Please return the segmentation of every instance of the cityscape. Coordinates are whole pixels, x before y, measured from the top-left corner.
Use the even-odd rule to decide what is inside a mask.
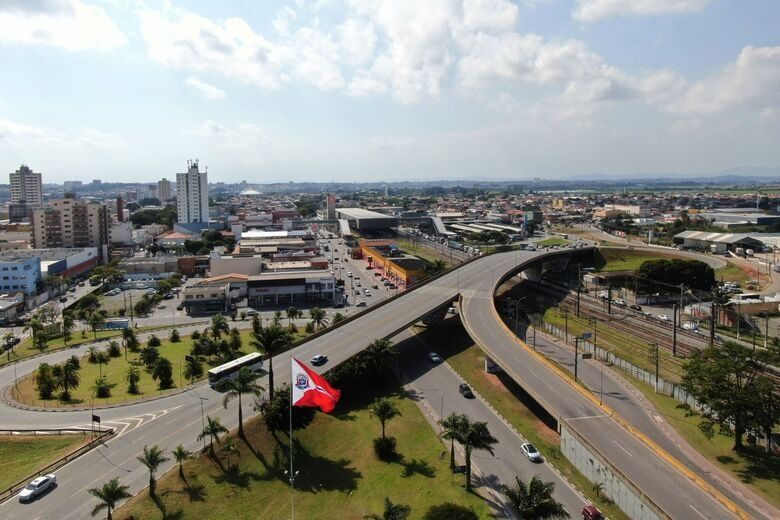
[[[13,72],[0,95],[0,199],[0,519],[292,519],[470,520],[485,519],[777,519],[780,515],[780,162],[777,152],[780,76],[779,7],[762,1],[748,6],[727,0],[570,0],[562,1],[323,2],[259,5],[60,0],[0,4],[0,45],[5,69]],[[30,78],[34,70],[62,75],[61,91],[49,86],[50,100]],[[126,86],[108,79],[120,65],[127,67]],[[718,27],[731,19],[734,31],[724,39]]]

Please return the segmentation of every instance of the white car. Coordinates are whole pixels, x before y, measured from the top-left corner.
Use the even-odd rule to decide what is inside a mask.
[[[667,322],[671,321],[671,319],[668,315],[664,314],[660,314],[656,316],[658,317],[657,318],[662,321]]]
[[[542,460],[541,454],[539,452],[531,443],[525,443],[521,445],[521,450],[528,459],[533,462],[541,462]]]
[[[440,356],[436,353],[431,351],[428,355],[429,359],[434,363],[440,363],[442,360]]]
[[[698,324],[696,323],[684,323],[682,326],[683,330],[697,331],[698,329]]]
[[[354,277],[353,276],[351,272],[347,272],[347,276],[350,278]]]
[[[257,310],[253,309],[249,309],[245,311],[247,316],[256,316],[260,313]]]
[[[28,502],[33,500],[37,497],[51,488],[56,484],[56,476],[53,474],[48,474],[32,480],[19,494],[18,498],[20,502]]]

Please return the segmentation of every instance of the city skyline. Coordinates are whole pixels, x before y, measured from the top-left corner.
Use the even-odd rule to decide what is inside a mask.
[[[703,174],[737,168],[778,168],[780,156],[774,143],[780,130],[780,38],[775,30],[780,4],[766,0],[744,3],[722,0],[623,2],[612,0],[534,1],[449,1],[418,3],[320,2],[313,5],[277,2],[253,6],[220,6],[197,2],[91,4],[75,0],[29,4],[18,2],[0,6],[0,63],[8,74],[0,89],[0,163],[10,172],[23,162],[44,173],[45,182],[61,182],[75,178],[156,181],[177,171],[184,157],[199,157],[214,168],[213,181],[258,183],[313,180],[352,181],[372,177],[392,181],[450,178],[567,178],[592,175]]]

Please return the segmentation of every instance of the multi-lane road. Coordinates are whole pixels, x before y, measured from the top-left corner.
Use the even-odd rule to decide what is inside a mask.
[[[494,288],[504,274],[538,259],[546,253],[521,251],[487,256],[465,265],[418,288],[374,307],[359,316],[296,348],[294,354],[300,359],[308,359],[315,354],[326,354],[331,361],[321,371],[344,361],[378,338],[393,337],[433,310],[448,305],[460,296],[463,321],[477,343],[497,361],[507,373],[558,416],[576,424],[577,430],[608,456],[611,462],[636,482],[655,501],[674,518],[724,518],[732,516],[719,502],[681,474],[542,363],[523,349],[497,321],[493,301]],[[145,444],[157,444],[164,449],[171,449],[180,443],[191,449],[202,426],[202,413],[222,417],[227,426],[236,426],[235,404],[225,412],[219,395],[203,384],[194,390],[166,398],[100,412],[105,422],[122,425],[123,434],[59,471],[60,485],[48,498],[23,507],[14,500],[0,506],[0,516],[27,518],[84,518],[92,507],[84,491],[114,477],[121,477],[133,492],[140,490],[146,483],[145,469],[133,459]],[[69,426],[89,423],[89,412],[48,412],[12,410],[5,406],[0,411],[4,428],[28,428],[36,426]],[[275,360],[279,381],[288,377],[284,355]],[[12,367],[0,368],[0,385],[6,386],[13,379]],[[19,364],[20,375],[34,369],[40,359],[29,365]],[[551,255],[572,254],[569,249]]]

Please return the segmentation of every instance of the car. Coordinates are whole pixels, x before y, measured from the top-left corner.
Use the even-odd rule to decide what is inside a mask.
[[[671,319],[668,315],[664,314],[661,314],[657,315],[657,317],[660,321],[664,321],[666,322],[671,321]]]
[[[372,284],[372,288],[375,289],[379,289],[379,286],[376,284]]]
[[[539,452],[532,443],[525,443],[521,445],[521,450],[528,459],[533,462],[541,462],[542,460],[541,454]]]
[[[52,473],[36,478],[29,483],[21,491],[18,496],[20,502],[27,502],[31,501],[56,485],[56,476]]]
[[[594,506],[592,505],[585,505],[582,510],[582,516],[583,520],[603,520],[604,518],[603,513]]]
[[[378,276],[380,277],[383,275],[379,272],[376,272],[375,271],[374,276]]]
[[[347,272],[347,276],[350,278],[354,277],[353,276],[351,272]]]
[[[360,280],[356,280],[358,281],[355,281],[355,286],[360,287],[361,287],[361,283]]]
[[[642,311],[642,307],[640,305],[636,304],[632,304],[631,306],[630,304],[630,309],[637,311]]]
[[[59,297],[59,302],[62,303],[66,303],[68,301],[67,297],[61,297],[60,299]]]
[[[77,285],[80,287],[84,287],[86,284],[85,282],[81,282]]]
[[[372,295],[373,294],[369,291],[367,289],[364,293],[364,296],[367,297],[371,297]]]
[[[442,360],[440,356],[436,353],[431,351],[428,355],[428,356],[431,362],[436,363],[440,363]]]
[[[180,304],[175,308],[180,311],[184,309],[184,304],[182,303],[183,304]]]
[[[471,389],[468,384],[462,383],[461,383],[458,388],[460,394],[464,397],[468,399],[470,399],[474,398],[474,395]]]
[[[311,364],[315,366],[320,366],[326,363],[328,359],[328,357],[324,355],[316,355],[311,358]]]
[[[70,288],[68,291],[72,293],[75,293],[76,292],[76,288]]]
[[[361,293],[362,292],[358,289],[354,289],[354,291],[353,291],[355,295],[360,295]]]
[[[173,299],[175,297],[173,293],[169,292],[164,295],[164,299],[168,300]]]
[[[367,305],[365,301],[360,301],[355,304],[356,307],[365,307]]]
[[[398,287],[394,284],[392,283],[387,287],[390,289],[395,289]]]
[[[247,316],[256,316],[260,313],[257,310],[253,309],[248,309],[245,311]]]
[[[698,323],[692,322],[688,322],[690,323],[684,323],[682,326],[683,330],[696,331],[698,330]]]
[[[626,307],[628,305],[626,301],[622,299],[618,299],[614,301],[614,304],[622,307]]]

